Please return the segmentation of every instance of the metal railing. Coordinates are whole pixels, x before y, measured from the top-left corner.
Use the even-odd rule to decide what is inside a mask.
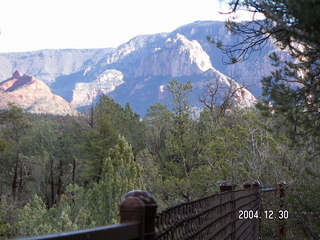
[[[126,223],[107,226],[101,227],[70,232],[61,233],[42,236],[38,236],[29,238],[25,238],[22,240],[79,240],[98,239],[96,240],[103,239],[112,239],[131,240],[140,239],[140,232],[141,224],[138,222],[133,222],[131,223]]]
[[[258,214],[261,208],[261,188],[258,181],[251,183],[245,182],[242,190],[234,190],[234,186],[227,182],[220,183],[220,192],[203,198],[188,202],[182,203],[167,209],[157,214],[157,205],[155,200],[152,195],[145,191],[133,191],[126,194],[123,198],[119,206],[120,214],[120,224],[96,228],[28,238],[24,238],[24,240],[48,240],[71,240],[75,239],[79,240],[90,239],[100,240],[104,239],[117,240],[156,240],[192,240],[203,240],[210,239],[225,240],[258,239],[259,229],[259,225],[261,218]],[[269,191],[275,191],[275,188]],[[282,228],[278,230],[284,231]],[[265,192],[270,190],[266,189]]]
[[[260,200],[259,190],[258,186],[251,187],[240,190],[232,190],[233,186],[229,183],[225,182],[220,185],[220,193],[216,194],[189,202],[183,203],[165,210],[157,215],[156,222],[156,239],[162,240],[173,239],[185,240],[190,239],[197,239],[201,240],[210,239],[217,239],[221,240],[226,239],[257,239],[259,227],[258,219],[244,219],[239,218],[240,211],[258,211]]]

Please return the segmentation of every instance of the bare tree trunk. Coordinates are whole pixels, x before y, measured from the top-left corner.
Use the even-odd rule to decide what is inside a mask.
[[[18,172],[19,157],[20,156],[16,155],[16,162],[14,168],[14,175],[12,181],[12,196],[15,201],[16,195],[17,184]]]
[[[75,179],[76,165],[76,161],[75,157],[73,157],[72,172],[72,183],[75,184]]]
[[[62,165],[62,161],[60,158],[59,165],[59,173],[58,186],[57,193],[57,197],[56,201],[59,201],[62,193],[62,186],[63,188],[62,184],[63,186],[62,181],[63,172]]]
[[[21,191],[22,193],[23,183],[23,165],[22,167],[23,163],[21,161],[20,164],[20,171],[19,176],[20,174],[19,179],[18,194],[18,199],[20,199]]]
[[[53,160],[51,160],[50,176],[50,180],[51,194],[51,202],[49,207],[53,207],[51,206],[53,205],[55,200],[54,191],[54,180],[53,165]]]

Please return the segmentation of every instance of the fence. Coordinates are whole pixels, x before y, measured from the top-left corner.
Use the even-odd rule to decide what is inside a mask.
[[[157,231],[157,239],[161,240],[172,239],[197,239],[201,240],[210,239],[257,239],[259,226],[258,218],[246,219],[242,216],[239,217],[240,210],[247,213],[251,212],[253,213],[259,210],[260,198],[258,184],[252,188],[245,185],[246,188],[242,190],[231,191],[233,186],[225,181],[220,187],[221,193],[213,195],[193,201],[181,204],[168,209],[158,214],[156,221]]]
[[[258,239],[261,203],[259,182],[256,181],[251,184],[250,182],[245,182],[242,190],[234,190],[234,186],[227,182],[220,183],[220,193],[216,194],[192,201],[183,203],[167,209],[157,214],[157,205],[155,200],[147,191],[133,191],[126,194],[119,206],[120,210],[120,224],[71,232],[28,238],[23,240],[50,240],[76,240],[93,239],[98,240],[102,239],[119,240],[187,240],[201,240],[212,239],[225,240]]]

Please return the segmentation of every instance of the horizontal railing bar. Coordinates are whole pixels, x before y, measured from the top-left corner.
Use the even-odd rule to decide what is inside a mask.
[[[250,200],[250,201],[243,204],[236,208],[235,208],[233,212],[236,212],[242,209],[243,207],[248,206],[252,203],[256,202],[256,199],[252,199],[254,200]],[[257,204],[253,207],[257,207],[257,209],[249,209],[252,210],[256,210],[259,208],[256,206]]]
[[[199,229],[198,233],[196,233],[190,236],[193,237],[197,235],[197,234],[207,228],[207,227],[217,223],[218,222],[222,219],[231,214],[235,213],[235,211],[229,211],[218,217],[213,221],[207,224],[201,228]],[[224,226],[223,226],[217,229],[215,233],[216,236],[218,234],[230,225],[230,223],[234,223],[236,220],[235,220],[227,222]],[[192,220],[198,218],[198,216],[195,216],[191,217],[187,220],[192,219]],[[182,223],[183,222],[179,222],[177,225]]]
[[[205,229],[209,226],[218,222],[222,219],[230,214],[236,213],[237,211],[243,207],[251,205],[251,204],[256,202],[256,199],[249,199],[253,196],[256,196],[256,192],[252,192],[244,196],[236,197],[231,200],[218,205],[213,206],[205,210],[195,214],[195,215],[188,216],[187,218],[181,219],[175,222],[174,221],[170,227],[170,225],[166,227],[158,229],[158,236],[162,236],[165,235],[173,229],[178,228],[186,222],[195,220],[203,215],[223,206],[229,204],[232,202],[243,201],[243,198],[247,200],[237,208],[233,210],[230,210],[221,215],[211,222],[203,226],[199,229],[199,232],[203,231]],[[217,196],[226,195],[231,195],[236,192],[245,191],[247,191],[247,189],[243,190],[236,190],[225,192],[222,194],[217,194],[194,201],[186,202],[182,204],[177,205],[171,208],[167,209],[160,213],[161,214],[165,214],[176,208],[178,208],[184,205],[191,205],[195,203],[196,202],[202,201],[205,199],[209,199],[209,198],[214,196],[220,198]],[[217,234],[227,227],[229,223],[227,224],[221,228],[217,229],[215,234]],[[259,204],[254,204],[254,209],[258,209]],[[198,233],[195,233],[191,235],[192,237],[198,234]],[[230,221],[233,222],[235,221]]]
[[[215,193],[211,195],[201,198],[193,200],[186,202],[180,203],[174,206],[166,208],[162,212],[158,213],[158,215],[165,214],[163,213],[170,212],[170,210],[181,207],[185,205],[189,205],[193,204],[209,199],[214,198],[220,196],[226,195],[230,195],[231,192],[236,192],[247,191],[247,189],[239,189],[237,190],[233,190],[224,192],[220,193],[222,192]],[[228,202],[229,201],[225,202],[228,203]]]
[[[261,189],[262,192],[269,192],[276,191],[280,188],[274,187],[270,188]]]
[[[111,239],[134,240],[139,239],[141,234],[141,223],[137,222],[133,222],[129,223],[124,223],[101,227],[82,230],[76,231],[59,233],[55,234],[45,235],[27,238],[20,238],[15,240],[84,240],[91,239],[98,240]]]

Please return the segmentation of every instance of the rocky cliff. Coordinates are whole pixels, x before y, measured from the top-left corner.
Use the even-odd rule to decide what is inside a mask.
[[[8,106],[9,103],[13,103],[32,113],[52,114],[61,115],[76,115],[77,111],[67,102],[61,97],[53,94],[50,89],[46,84],[39,80],[34,77],[15,71],[11,77],[0,84],[0,108],[4,108]]]
[[[107,49],[69,49],[47,50],[43,50],[30,52],[14,53],[0,53],[0,82],[11,77],[12,73],[17,69],[20,71],[36,77],[36,78],[41,80],[50,86],[58,77],[67,75],[84,70],[90,66],[94,65],[112,51],[113,49],[105,48]]]
[[[15,68],[20,69],[30,75],[34,76],[48,84],[54,94],[61,96],[76,107],[88,106],[102,94],[108,94],[121,104],[130,103],[136,111],[143,115],[148,107],[155,102],[169,103],[169,95],[165,87],[170,80],[175,79],[183,82],[190,79],[194,87],[192,98],[192,104],[198,104],[199,96],[203,93],[205,84],[209,81],[218,81],[227,86],[230,78],[234,81],[243,83],[252,87],[239,94],[239,105],[250,106],[256,101],[254,96],[259,96],[261,89],[259,84],[262,77],[267,75],[272,69],[268,56],[271,51],[275,51],[275,47],[270,43],[260,53],[253,53],[247,61],[242,63],[231,65],[224,64],[225,58],[220,51],[206,40],[208,36],[222,41],[226,44],[234,42],[236,37],[226,31],[223,22],[206,21],[192,23],[181,27],[170,33],[137,36],[115,49],[61,50],[46,50],[28,53],[12,53],[0,54],[0,80],[10,77]]]
[[[106,94],[114,90],[118,86],[125,82],[123,80],[123,75],[120,71],[114,70],[107,70],[102,73],[98,77],[95,81],[89,82],[80,82],[76,83],[73,92],[71,104],[76,107],[87,106],[92,104],[96,98],[98,96],[102,94]]]
[[[141,59],[138,67],[134,75],[136,77],[159,76],[173,76],[171,77],[190,76],[196,74],[200,74],[212,68],[210,58],[206,52],[204,52],[200,44],[196,40],[191,41],[181,34],[178,34],[173,38],[168,37],[164,43],[156,47],[148,54]]]

